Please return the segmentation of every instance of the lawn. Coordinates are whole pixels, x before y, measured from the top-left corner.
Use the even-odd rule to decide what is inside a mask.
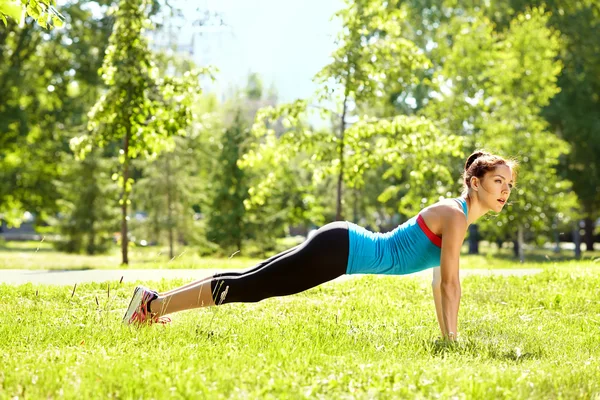
[[[496,277],[470,276],[463,279],[463,299],[459,317],[461,338],[457,345],[449,346],[436,342],[437,330],[430,287],[426,280],[403,277],[363,277],[324,285],[298,295],[250,304],[234,304],[176,314],[170,326],[151,326],[140,329],[122,326],[120,320],[134,285],[113,283],[80,285],[72,295],[72,288],[55,286],[0,286],[0,398],[189,398],[445,398],[510,399],[598,398],[600,391],[600,273],[593,269],[567,271],[561,268],[549,268],[538,275],[522,277]],[[162,281],[148,284],[162,290],[182,282]]]
[[[116,247],[108,254],[91,256],[78,254],[69,254],[55,251],[49,242],[6,242],[0,249],[0,269],[42,269],[59,270],[82,269],[115,269],[120,267],[121,259],[120,249]],[[173,258],[169,258],[168,247],[132,247],[129,252],[130,264],[125,268],[136,269],[227,269],[231,268],[240,269],[255,265],[260,259],[246,257],[243,253],[236,253],[229,257],[201,257],[194,247],[178,248]],[[573,252],[564,250],[558,253],[542,249],[529,250],[526,255],[527,264],[521,264],[514,258],[510,249],[497,250],[493,247],[481,246],[482,255],[467,255],[465,245],[461,262],[461,268],[495,269],[532,268],[595,266],[600,266],[600,252],[585,252],[580,260],[573,260]],[[297,242],[290,242],[286,248],[292,247]]]
[[[55,251],[49,243],[27,242],[7,242],[0,250],[0,269],[37,269],[60,270],[103,269],[116,269],[121,267],[121,256],[120,249],[116,247],[107,254],[90,256],[83,254],[71,254]],[[184,268],[201,269],[211,269],[244,268],[255,264],[258,260],[242,256],[238,253],[229,258],[201,257],[194,248],[184,248],[178,249],[173,258],[169,258],[168,248],[160,247],[132,247],[129,251],[130,264],[125,268],[138,269],[180,269]]]

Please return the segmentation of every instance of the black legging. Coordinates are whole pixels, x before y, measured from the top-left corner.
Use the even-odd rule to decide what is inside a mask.
[[[309,239],[300,245],[276,255],[246,270],[234,272],[224,272],[215,274],[211,282],[213,298],[216,304],[239,302],[257,302],[270,297],[295,294],[336,278],[346,273],[349,249],[348,227],[346,222],[333,222],[322,227]]]

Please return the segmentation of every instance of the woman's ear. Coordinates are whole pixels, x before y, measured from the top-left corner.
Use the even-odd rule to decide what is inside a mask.
[[[479,183],[479,179],[476,177],[471,177],[470,185],[473,190],[478,191],[480,182]]]

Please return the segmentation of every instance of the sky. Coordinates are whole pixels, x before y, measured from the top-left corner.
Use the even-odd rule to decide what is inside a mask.
[[[245,87],[249,73],[258,73],[263,80],[265,89],[275,87],[279,102],[289,102],[299,98],[306,98],[312,95],[317,87],[311,82],[315,74],[330,62],[329,56],[335,48],[335,39],[342,25],[332,16],[345,6],[343,0],[198,0],[192,2],[184,0],[169,0],[170,5],[183,10],[185,21],[173,19],[170,27],[149,32],[153,48],[177,47],[179,51],[191,54],[197,65],[202,66],[213,65],[220,71],[216,76],[216,82],[208,86],[203,82],[204,89],[218,94],[223,99],[235,88]],[[200,17],[206,10],[221,17],[225,26],[212,23],[194,27],[192,22]],[[88,7],[99,16],[102,11],[95,3],[89,3]],[[59,7],[69,0],[57,0]]]
[[[344,6],[342,0],[202,0],[182,4],[186,17],[194,14],[196,8],[218,12],[227,26],[222,28],[208,27],[195,28],[185,25],[177,35],[180,49],[189,52],[193,38],[193,58],[199,66],[214,65],[220,70],[215,84],[211,89],[221,96],[226,95],[232,87],[244,87],[249,73],[256,72],[262,77],[265,88],[275,87],[280,102],[288,102],[296,99],[309,97],[316,90],[311,78],[322,68],[329,63],[329,56],[335,48],[335,38],[340,29],[340,23],[332,19],[333,14]]]

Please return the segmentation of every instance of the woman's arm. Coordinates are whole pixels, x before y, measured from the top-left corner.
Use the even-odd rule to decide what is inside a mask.
[[[434,267],[433,270],[432,288],[437,319],[439,324],[442,337],[446,337],[448,332],[444,324],[443,316],[442,311],[441,288],[441,274],[440,267]]]
[[[445,337],[451,340],[456,339],[457,329],[457,321],[461,294],[461,290],[459,276],[459,264],[460,250],[466,233],[467,223],[464,215],[462,211],[453,209],[444,215],[442,223],[442,239],[440,271],[441,273],[441,307],[444,326],[447,330]]]

